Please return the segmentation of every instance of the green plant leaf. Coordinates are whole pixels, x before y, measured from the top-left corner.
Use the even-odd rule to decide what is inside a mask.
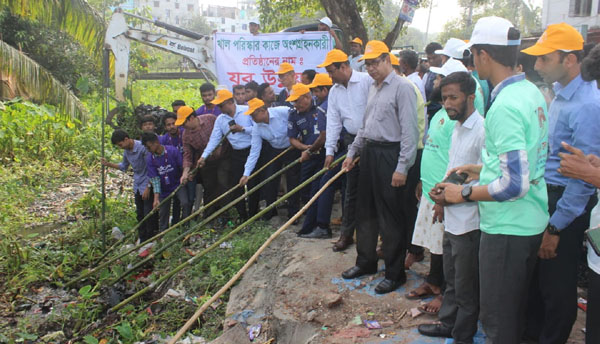
[[[128,341],[132,341],[133,339],[133,332],[129,322],[125,322],[120,325],[116,327],[116,329],[119,333],[119,335]]]
[[[90,344],[97,344],[100,342],[96,338],[90,335],[88,335],[83,338],[85,343]]]

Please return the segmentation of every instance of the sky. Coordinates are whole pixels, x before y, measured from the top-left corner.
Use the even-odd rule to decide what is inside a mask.
[[[461,9],[458,5],[458,0],[433,0],[433,7],[431,13],[429,28],[429,32],[441,32],[446,22],[452,19],[459,17],[461,13]],[[429,9],[427,8],[423,8],[416,11],[413,22],[410,26],[425,32],[427,28],[427,20]],[[202,4],[206,4],[232,6],[236,6],[237,2],[236,0],[198,0]],[[542,7],[543,0],[533,0],[534,5]],[[402,0],[392,0],[395,2],[401,4]]]

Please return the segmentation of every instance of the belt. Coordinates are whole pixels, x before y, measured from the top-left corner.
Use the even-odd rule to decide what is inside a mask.
[[[390,146],[399,146],[400,142],[389,142],[379,141],[368,139],[366,139],[366,141],[368,145],[377,146],[387,147]]]

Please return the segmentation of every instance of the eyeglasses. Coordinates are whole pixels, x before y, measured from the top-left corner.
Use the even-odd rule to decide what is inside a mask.
[[[379,66],[379,65],[383,60],[384,59],[380,57],[372,60],[365,60],[365,67],[368,68],[375,67]]]

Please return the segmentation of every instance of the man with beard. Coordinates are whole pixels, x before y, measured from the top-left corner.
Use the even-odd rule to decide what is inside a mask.
[[[478,205],[474,202],[452,205],[445,204],[443,195],[434,188],[430,193],[430,197],[438,204],[444,207],[443,265],[446,282],[442,305],[439,314],[439,323],[423,324],[418,327],[420,333],[428,336],[443,337],[452,337],[456,343],[471,343],[476,332],[479,309],[478,259],[480,234]],[[481,160],[481,151],[484,141],[483,118],[474,107],[474,101],[476,89],[476,82],[467,71],[451,73],[439,82],[442,95],[442,103],[450,119],[455,122],[450,147],[448,169],[468,164],[479,164]],[[467,183],[473,185],[476,181]]]

